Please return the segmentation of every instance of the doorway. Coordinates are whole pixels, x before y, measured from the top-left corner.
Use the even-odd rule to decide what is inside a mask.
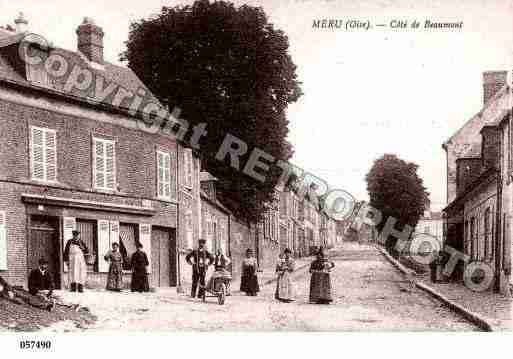
[[[28,271],[39,267],[39,259],[43,258],[48,261],[48,269],[54,280],[54,285],[56,289],[60,289],[61,285],[61,274],[59,236],[59,221],[57,217],[52,217],[36,215],[31,215],[29,219],[28,263]]]
[[[174,230],[162,227],[152,227],[151,244],[151,262],[152,271],[151,278],[153,287],[163,287],[176,286],[177,279],[176,276],[176,243],[175,232]]]

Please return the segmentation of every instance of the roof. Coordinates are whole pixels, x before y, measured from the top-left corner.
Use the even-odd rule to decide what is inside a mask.
[[[478,113],[473,116],[449,138],[444,142],[443,147],[450,143],[454,138],[458,136],[463,129],[469,124],[474,121],[479,121],[483,125],[496,125],[503,119],[507,112],[513,100],[509,85],[504,85],[483,107]]]
[[[493,167],[484,171],[471,183],[465,188],[463,192],[458,195],[454,200],[445,207],[442,211],[446,212],[450,210],[463,202],[469,193],[473,192],[477,188],[482,184],[497,177],[498,171]]]
[[[68,62],[68,72],[62,77],[48,75],[50,83],[45,87],[31,80],[28,69],[29,65],[25,65],[18,54],[17,48],[19,43],[27,37],[23,34],[9,32],[4,29],[0,29],[0,81],[5,81],[51,93],[56,93],[84,100],[90,104],[100,103],[127,111],[134,100],[134,95],[140,95],[143,99],[141,108],[148,103],[152,102],[161,105],[157,99],[131,69],[105,61],[102,65],[91,63],[81,52],[55,47],[49,47],[46,51],[33,45],[30,50],[37,51],[45,61],[50,55],[60,55]],[[88,88],[84,90],[74,88],[70,91],[66,91],[64,86],[72,69],[78,66],[83,71],[90,70],[93,76],[93,80]],[[128,96],[118,105],[114,106],[113,101],[119,87],[128,90],[133,96]],[[111,86],[116,89],[104,98],[100,98],[95,88],[98,81],[102,81],[102,85],[99,89],[103,90]],[[42,64],[33,66],[43,71]]]

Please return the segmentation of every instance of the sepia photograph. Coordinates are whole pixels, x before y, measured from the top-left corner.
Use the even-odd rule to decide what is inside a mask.
[[[151,0],[75,1],[53,0],[0,1],[0,346],[16,353],[66,352],[63,348],[79,345],[94,353],[111,342],[163,343],[193,357],[219,352],[258,358],[295,351],[293,356],[306,357],[343,354],[334,343],[376,350],[372,356],[382,355],[376,332],[420,341],[402,344],[415,350],[448,331],[457,337],[506,339],[513,328],[513,2],[508,0]],[[189,354],[199,342],[215,350]],[[134,355],[127,343],[121,355]]]

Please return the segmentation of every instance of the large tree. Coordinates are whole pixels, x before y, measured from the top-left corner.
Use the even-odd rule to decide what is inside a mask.
[[[371,206],[381,211],[382,215],[382,221],[377,225],[377,229],[381,232],[389,216],[397,220],[394,228],[402,230],[406,224],[414,228],[425,210],[426,199],[428,198],[428,194],[423,184],[423,180],[417,175],[418,166],[417,164],[405,161],[392,154],[386,154],[376,160],[366,177],[367,185]],[[387,247],[392,248],[397,240],[391,236],[385,240]]]
[[[262,8],[244,5],[237,7],[228,2],[201,0],[191,5],[162,8],[160,13],[131,24],[126,51],[120,56],[160,100],[171,108],[177,107],[181,109],[181,116],[193,126],[202,122],[207,122],[207,135],[202,138],[201,147],[203,167],[219,179],[220,193],[227,201],[227,205],[237,214],[249,220],[258,220],[272,199],[275,183],[282,170],[275,166],[267,173],[267,179],[264,184],[249,177],[214,158],[226,134],[234,135],[248,144],[249,152],[240,159],[248,160],[250,150],[257,147],[277,159],[288,160],[292,155],[292,146],[286,140],[288,129],[286,114],[287,106],[302,96],[296,74],[296,68],[288,52],[289,46],[287,36],[270,23]]]

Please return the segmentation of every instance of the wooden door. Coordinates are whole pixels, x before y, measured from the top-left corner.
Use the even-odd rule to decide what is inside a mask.
[[[153,286],[161,287],[176,286],[176,252],[175,248],[176,242],[172,231],[167,229],[152,227],[152,234],[151,248],[152,252],[152,282]]]
[[[60,264],[59,241],[58,222],[57,218],[41,216],[31,216],[30,220],[29,229],[30,236],[29,240],[28,263],[28,269],[29,271],[38,267],[39,265],[39,259],[43,258],[48,261],[48,271],[52,274],[56,288],[60,288],[60,278],[61,270]]]

